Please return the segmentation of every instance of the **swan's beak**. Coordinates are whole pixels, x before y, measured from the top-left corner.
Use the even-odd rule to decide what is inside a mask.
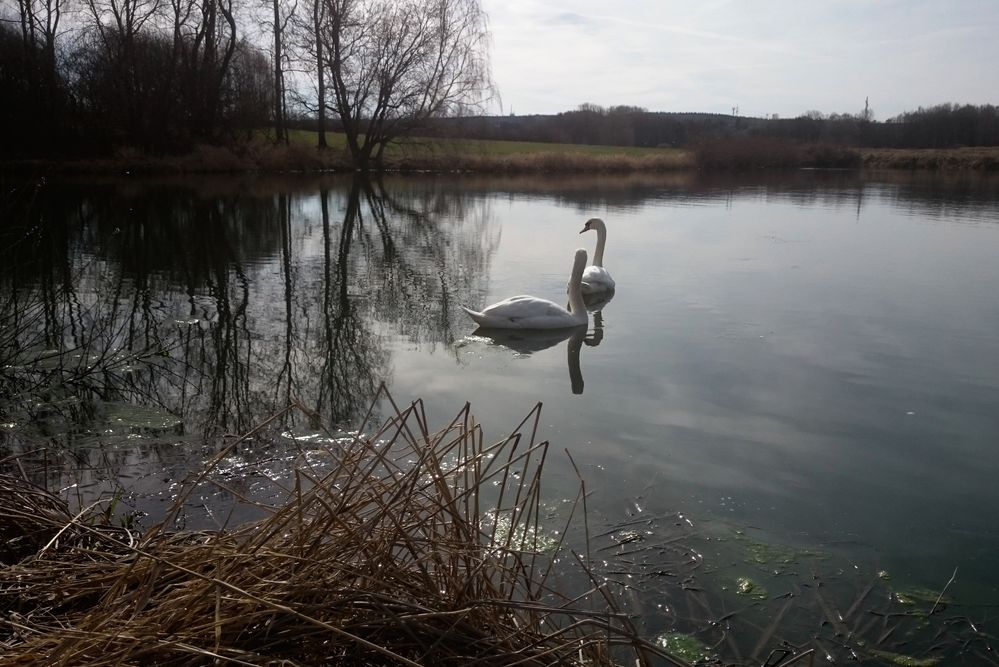
[[[579,233],[581,234],[587,231],[588,231],[589,228],[588,227],[584,227]]]

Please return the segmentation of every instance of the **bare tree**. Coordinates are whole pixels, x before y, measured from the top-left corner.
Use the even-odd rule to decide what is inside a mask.
[[[292,3],[290,8],[283,13],[281,9],[283,4],[281,0],[272,0],[274,49],[273,56],[274,78],[274,115],[275,143],[288,143],[287,125],[287,117],[285,105],[285,84],[284,69],[285,51],[283,43],[286,29],[297,9],[297,1]]]
[[[314,36],[315,61],[317,84],[317,100],[318,140],[317,147],[323,149],[327,147],[326,130],[327,125],[326,118],[327,107],[324,68],[324,58],[322,32],[325,14],[325,3],[321,0],[313,0],[313,8],[312,25]]]
[[[69,137],[61,129],[68,125],[66,116],[71,104],[65,79],[59,70],[57,40],[64,30],[60,25],[69,5],[69,0],[16,0],[17,18],[9,18],[7,2],[0,3],[0,52],[0,93],[8,102],[0,113],[2,125],[7,128],[16,128],[21,137],[5,137],[6,146],[0,150],[17,150],[19,146],[45,150],[45,145],[54,148]]]
[[[154,106],[152,90],[158,87],[159,81],[146,76],[142,66],[152,62],[151,39],[155,39],[155,20],[160,7],[160,0],[84,0],[83,5],[87,23],[84,29],[83,54],[74,57],[78,64],[89,58],[92,62],[85,68],[89,71],[82,79],[88,81],[88,97],[99,97],[102,104],[98,116],[123,130],[127,142],[134,144],[141,143]],[[159,60],[160,54],[156,52],[154,59]]]
[[[333,109],[340,118],[348,147],[356,167],[363,171],[381,163],[385,147],[392,141],[421,127],[428,119],[467,111],[483,103],[491,88],[488,60],[488,34],[486,17],[477,0],[324,0],[325,7],[322,37],[333,95]]]
[[[322,36],[324,29],[328,0],[306,0],[301,11],[293,11],[289,13],[282,45],[282,51],[287,68],[285,74],[290,74],[291,83],[284,88],[286,109],[290,103],[298,111],[314,116],[317,120],[318,139],[317,148],[327,148],[328,112],[326,77],[326,61]],[[287,125],[287,113],[284,120]]]
[[[19,19],[26,59],[33,58],[35,49],[40,49],[44,61],[42,65],[42,78],[54,82],[56,75],[56,39],[59,32],[59,26],[68,0],[17,0]]]
[[[195,21],[195,32],[189,55],[189,83],[186,87],[190,96],[189,103],[193,126],[202,137],[212,137],[216,132],[223,109],[223,89],[237,45],[237,27],[234,15],[233,0],[202,0],[198,7],[199,11]]]

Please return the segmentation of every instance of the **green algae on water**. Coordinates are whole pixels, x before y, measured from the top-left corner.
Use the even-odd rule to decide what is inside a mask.
[[[710,659],[712,655],[708,647],[702,642],[691,635],[676,632],[660,635],[655,642],[671,655],[691,663],[695,663],[702,660]]]
[[[822,559],[828,558],[828,554],[814,550],[799,550],[783,545],[762,542],[741,536],[737,539],[742,545],[747,555],[747,561],[759,565],[771,566],[775,571],[779,571],[805,558]]]
[[[933,656],[921,658],[916,658],[912,656],[875,649],[871,649],[870,653],[874,656],[890,662],[901,667],[933,667],[939,663],[941,659],[939,656]]]
[[[911,606],[921,603],[934,604],[938,602],[941,604],[950,604],[953,600],[949,596],[943,595],[938,591],[922,587],[912,586],[892,592],[894,599],[899,603],[904,605]]]

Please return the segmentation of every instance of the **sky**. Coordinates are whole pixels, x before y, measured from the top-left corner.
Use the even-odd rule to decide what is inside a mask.
[[[603,0],[480,0],[490,19],[492,73],[502,102],[493,111],[518,115],[556,113],[590,103],[602,106],[631,105],[654,111],[732,113],[737,106],[739,115],[794,117],[812,111],[858,114],[863,111],[866,97],[876,120],[940,103],[999,104],[999,0]]]

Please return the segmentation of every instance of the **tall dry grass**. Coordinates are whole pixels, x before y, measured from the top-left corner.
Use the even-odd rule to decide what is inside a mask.
[[[815,167],[820,168],[847,168],[860,166],[860,153],[854,149],[824,144],[800,144],[767,137],[741,137],[737,138],[710,139],[699,142],[694,148],[695,161],[698,167],[704,169],[743,169]]]
[[[672,152],[659,155],[640,155],[570,152],[550,152],[498,154],[482,153],[427,153],[413,157],[400,157],[389,162],[386,166],[399,171],[459,171],[485,173],[610,173],[665,172],[687,168],[693,165],[688,154]]]
[[[863,165],[868,168],[881,169],[927,170],[953,171],[968,170],[999,171],[999,147],[965,147],[949,149],[867,149],[863,150]]]
[[[57,497],[14,476],[0,476],[0,610],[0,665],[55,664],[122,665],[262,664],[457,665],[646,664],[654,655],[668,664],[684,664],[639,638],[604,586],[591,582],[586,592],[568,597],[553,586],[556,557],[576,558],[562,543],[551,552],[540,552],[540,482],[548,445],[535,439],[540,405],[506,438],[488,445],[467,404],[444,429],[431,433],[420,402],[395,414],[373,433],[326,452],[334,463],[326,475],[298,468],[282,505],[263,507],[264,519],[227,530],[194,532],[170,531],[190,492],[209,480],[214,466],[243,442],[256,436],[267,423],[226,446],[185,489],[162,522],[143,532],[114,526],[98,505],[73,512]]]

